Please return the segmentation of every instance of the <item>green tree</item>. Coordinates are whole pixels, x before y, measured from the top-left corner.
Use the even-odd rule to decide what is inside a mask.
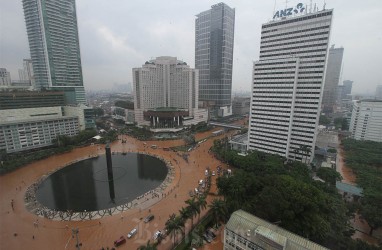
[[[336,185],[336,181],[341,181],[342,179],[341,175],[335,170],[334,169],[321,167],[317,172],[317,176],[324,180],[325,182],[330,184],[331,185],[335,186]]]
[[[175,238],[178,233],[178,232],[182,232],[182,221],[181,217],[177,216],[174,214],[172,214],[166,222],[165,225],[165,227],[168,233],[172,235],[173,239],[173,246],[175,246]]]
[[[138,250],[157,250],[157,246],[156,248],[155,244],[151,244],[150,241],[151,240],[149,240],[146,245],[141,245],[143,246],[138,247]]]
[[[325,126],[330,124],[331,120],[327,117],[323,115],[320,115],[319,122],[320,125],[325,125]]]
[[[94,113],[95,117],[99,117],[104,115],[104,110],[102,108],[98,107],[93,109],[94,111]]]
[[[194,216],[195,216],[200,213],[200,210],[196,200],[194,196],[193,198],[186,200],[185,203],[188,204],[187,210],[188,209],[190,213],[191,224],[191,227],[193,227],[193,220]]]
[[[199,211],[200,211],[201,211],[207,207],[207,205],[206,196],[204,195],[200,195],[199,197],[198,195],[197,204],[198,208],[199,206]],[[200,212],[199,213],[199,217],[198,219],[200,222]]]
[[[372,235],[373,231],[378,228],[382,226],[382,194],[368,194],[362,199],[361,204],[362,204],[361,209],[361,213],[368,223],[370,227],[370,229],[369,234]]]
[[[184,230],[184,235],[186,232],[186,225],[185,227],[187,220],[191,218],[191,214],[189,209],[187,208],[189,207],[182,207],[181,210],[179,210],[180,217],[183,223],[182,222]]]
[[[223,200],[219,199],[214,199],[210,205],[207,206],[209,207],[215,222],[216,226],[217,226],[220,221],[225,221],[226,217],[227,217],[228,213],[227,209],[226,204]]]

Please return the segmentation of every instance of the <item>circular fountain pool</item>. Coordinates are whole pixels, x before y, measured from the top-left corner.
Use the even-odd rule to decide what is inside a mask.
[[[166,164],[159,159],[149,155],[133,153],[117,154],[112,155],[113,175],[113,180],[109,182],[105,154],[95,158],[88,159],[74,163],[55,172],[43,180],[39,185],[36,191],[36,199],[42,205],[52,210],[80,212],[83,211],[95,211],[115,207],[130,202],[136,198],[158,187],[165,179],[168,172]]]

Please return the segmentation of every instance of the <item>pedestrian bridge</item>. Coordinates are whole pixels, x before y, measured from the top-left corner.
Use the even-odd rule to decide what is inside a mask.
[[[210,125],[222,127],[237,129],[241,129],[245,127],[243,126],[231,124],[222,123],[216,122],[209,122]]]

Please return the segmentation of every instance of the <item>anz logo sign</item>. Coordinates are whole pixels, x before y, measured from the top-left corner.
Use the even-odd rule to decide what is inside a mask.
[[[305,8],[303,4],[302,3],[298,3],[295,8],[289,8],[282,10],[277,11],[274,15],[273,18],[274,19],[284,17],[290,16],[294,14],[296,14],[303,13],[305,10]]]

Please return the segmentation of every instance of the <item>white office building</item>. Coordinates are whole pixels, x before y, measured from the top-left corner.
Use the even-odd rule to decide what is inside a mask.
[[[262,25],[260,52],[260,59],[254,63],[249,132],[249,150],[256,150],[280,155],[291,159],[302,160],[308,162],[312,160],[315,144],[323,90],[333,10],[323,10],[310,13],[306,13],[306,7],[299,3],[294,9],[300,14],[288,16],[286,11],[275,13],[275,19]]]
[[[189,67],[185,62],[179,60],[175,57],[162,56],[146,62],[142,67],[133,69],[134,99],[135,121],[140,126],[147,126],[157,132],[165,130],[175,131],[183,128],[183,126],[187,126],[201,122],[206,121],[208,115],[206,110],[198,109],[198,71]]]
[[[364,100],[360,101],[355,101],[353,105],[352,115],[350,123],[350,127],[349,131],[352,133],[352,137],[357,140],[368,140],[373,141],[382,142],[382,100]]]
[[[4,150],[9,153],[33,149],[52,145],[58,135],[74,136],[78,134],[80,129],[80,117],[76,116],[64,116],[60,106],[54,107],[46,107],[0,110],[0,150]]]
[[[11,81],[10,72],[5,68],[0,68],[0,86],[9,86],[11,85]]]

